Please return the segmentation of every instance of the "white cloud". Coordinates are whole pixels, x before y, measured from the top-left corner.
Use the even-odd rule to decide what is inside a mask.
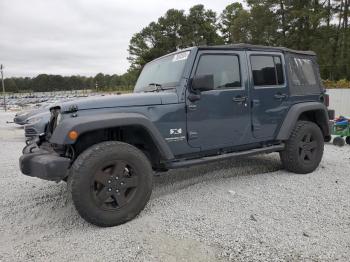
[[[202,3],[207,8],[214,9],[218,14],[232,1],[224,0],[218,0],[214,1],[204,0],[200,2],[193,0],[179,0],[175,1],[153,0],[142,1],[130,0],[125,1],[109,0],[33,0],[29,1],[17,0],[0,0],[0,61],[5,67],[5,76],[34,76],[40,73],[47,73],[69,75],[73,74],[88,75],[94,75],[99,72],[111,74],[115,73],[120,74],[125,72],[129,66],[127,59],[128,54],[127,50],[130,39],[134,33],[138,32],[152,21],[156,20],[171,8],[187,10],[193,5]]]

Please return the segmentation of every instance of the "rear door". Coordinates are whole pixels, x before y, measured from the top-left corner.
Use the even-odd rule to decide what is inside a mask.
[[[287,85],[285,70],[285,63],[283,54],[276,52],[247,52],[251,79],[251,85],[250,94],[251,92],[252,122],[253,136],[256,138],[265,140],[274,138],[276,133],[284,118],[290,106],[288,98],[289,96]]]
[[[198,75],[213,75],[214,79],[214,90],[199,92],[199,99],[195,101],[191,101],[188,96],[191,91],[187,91],[187,120],[188,142],[192,147],[199,147],[203,150],[222,148],[229,146],[239,145],[247,143],[251,137],[251,123],[248,93],[246,55],[244,51],[221,51],[203,50],[198,53],[191,77]]]

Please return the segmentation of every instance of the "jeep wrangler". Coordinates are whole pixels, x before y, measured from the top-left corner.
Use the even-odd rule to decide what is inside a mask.
[[[315,53],[310,51],[298,51],[280,47],[270,47],[238,44],[236,45],[192,47],[163,56],[145,65],[136,83],[133,94],[117,95],[95,98],[89,98],[58,104],[50,108],[51,116],[45,133],[25,148],[19,162],[23,174],[48,180],[68,182],[75,207],[83,219],[98,226],[115,226],[132,219],[144,208],[151,195],[153,173],[241,156],[278,152],[285,170],[301,174],[310,173],[317,168],[322,158],[325,141],[331,140],[328,122],[328,96],[322,86]]]

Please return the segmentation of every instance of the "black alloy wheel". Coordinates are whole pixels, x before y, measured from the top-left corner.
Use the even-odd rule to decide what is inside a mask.
[[[324,137],[322,132],[320,128],[316,123],[308,121],[304,121],[298,120],[288,140],[285,141],[285,149],[279,153],[284,167],[289,171],[300,174],[304,174],[312,172],[317,168],[322,158],[324,149]]]
[[[153,179],[153,171],[149,160],[143,152],[132,145],[126,143],[115,141],[108,141],[93,145],[80,154],[73,164],[68,184],[72,195],[73,202],[80,216],[90,223],[103,227],[114,226],[124,223],[134,218],[143,210],[149,199],[152,191]]]
[[[309,132],[304,135],[299,143],[299,154],[300,160],[306,162],[304,163],[309,163],[313,161],[315,161],[317,145],[317,142],[311,132]]]
[[[111,211],[119,209],[126,205],[131,201],[137,190],[138,184],[138,178],[131,166],[127,162],[120,160],[116,160],[113,164],[109,165],[105,165],[97,172],[95,174],[91,184],[91,193],[96,205],[105,210],[111,210]]]

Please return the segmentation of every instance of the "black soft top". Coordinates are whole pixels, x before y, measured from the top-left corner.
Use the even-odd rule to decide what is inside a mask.
[[[235,50],[239,49],[239,50],[260,51],[264,51],[269,52],[277,51],[287,53],[293,53],[303,55],[316,56],[316,53],[312,51],[303,51],[295,50],[283,47],[276,47],[259,45],[255,45],[249,44],[240,43],[238,44],[221,45],[211,46],[199,46],[198,49],[203,50],[231,50],[235,49]]]

